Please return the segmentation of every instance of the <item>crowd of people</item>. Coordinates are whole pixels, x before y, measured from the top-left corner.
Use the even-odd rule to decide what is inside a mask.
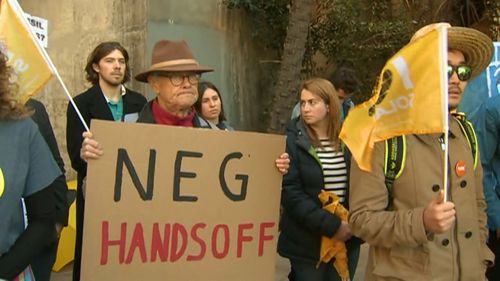
[[[495,260],[499,253],[500,227],[500,189],[498,185],[500,161],[500,99],[496,97],[485,102],[472,130],[465,116],[456,111],[467,82],[487,68],[493,54],[493,44],[489,37],[475,29],[449,26],[447,58],[449,138],[444,140],[444,134],[405,135],[404,169],[399,177],[392,181],[390,190],[385,172],[387,143],[376,143],[370,172],[360,169],[339,137],[342,123],[354,105],[350,99],[361,87],[354,70],[340,66],[330,79],[314,78],[304,81],[298,91],[298,104],[286,129],[286,151],[276,158],[275,167],[283,175],[278,253],[290,261],[289,281],[345,281],[354,279],[362,242],[368,244],[369,250],[365,280],[435,280],[439,281],[500,280],[499,267]],[[10,83],[6,55],[0,52],[0,208],[2,212],[0,234],[0,280],[13,280],[23,274],[33,276],[38,281],[48,281],[57,250],[58,234],[67,223],[70,200],[67,191],[64,165],[45,109],[40,102],[31,99],[25,105],[14,99],[15,86]],[[233,131],[225,115],[221,92],[213,83],[201,80],[201,75],[214,69],[199,64],[185,41],[161,40],[154,45],[150,67],[134,76],[137,81],[148,84],[155,97],[148,102],[145,96],[123,86],[131,77],[128,51],[119,42],[102,42],[92,51],[85,67],[86,79],[92,86],[73,99],[87,125],[96,119],[120,122],[134,122]],[[101,157],[105,150],[81,122],[75,109],[68,103],[67,113],[66,144],[72,168],[77,172],[76,219],[77,227],[72,281],[79,281],[82,250],[87,163]],[[448,186],[442,186],[443,160],[449,163]],[[416,32],[412,40],[417,40],[437,26],[429,25]],[[444,142],[450,147],[447,159],[441,156]],[[339,246],[338,251],[327,253],[326,244]],[[323,194],[328,194],[329,201],[321,201]],[[444,189],[450,196],[444,201]]]

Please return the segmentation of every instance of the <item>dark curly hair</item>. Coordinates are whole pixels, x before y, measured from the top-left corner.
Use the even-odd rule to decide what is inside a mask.
[[[330,81],[336,89],[342,89],[347,94],[357,94],[360,90],[361,83],[357,76],[355,71],[353,69],[343,66],[338,68],[332,76]]]
[[[12,120],[21,119],[29,116],[29,112],[27,111],[22,103],[15,99],[14,93],[17,89],[17,85],[10,82],[10,78],[12,74],[12,70],[7,64],[7,58],[0,50],[0,120]]]
[[[122,83],[129,81],[131,76],[128,61],[129,63],[129,56],[127,51],[119,42],[111,41],[106,42],[102,42],[92,51],[88,57],[86,66],[85,67],[86,76],[86,80],[95,85],[99,83],[99,74],[93,69],[93,64],[98,64],[101,59],[109,54],[115,50],[120,51],[124,57],[126,66],[125,69],[125,74]]]

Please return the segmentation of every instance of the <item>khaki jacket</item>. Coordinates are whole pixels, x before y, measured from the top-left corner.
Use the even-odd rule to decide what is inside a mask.
[[[449,150],[449,173],[450,199],[454,202],[456,211],[456,223],[444,234],[426,234],[423,223],[423,210],[437,194],[443,184],[443,150],[440,141],[440,134],[414,135],[407,135],[407,148],[406,163],[401,177],[395,181],[393,188],[393,211],[386,211],[389,196],[384,181],[384,142],[376,143],[374,152],[371,173],[360,170],[353,158],[351,169],[350,217],[353,233],[367,242],[370,246],[365,281],[392,280],[417,281],[421,280],[446,281],[474,281],[485,280],[486,262],[493,262],[493,255],[486,245],[487,233],[486,224],[485,203],[482,185],[482,170],[480,163],[474,171],[472,154],[469,144],[460,128],[457,120],[450,118]],[[460,176],[456,168],[458,161],[465,161],[465,174]]]

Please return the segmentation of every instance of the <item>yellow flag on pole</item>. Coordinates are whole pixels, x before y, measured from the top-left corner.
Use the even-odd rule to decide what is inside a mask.
[[[425,134],[445,131],[447,110],[447,79],[446,75],[447,53],[447,29],[440,27],[411,42],[403,48],[387,62],[382,71],[372,97],[367,101],[353,108],[349,113],[341,130],[340,137],[347,146],[361,169],[371,172],[371,164],[372,154],[375,142],[385,140],[402,134]]]
[[[24,102],[31,96],[37,93],[52,77],[53,73],[38,43],[26,21],[24,14],[15,0],[1,0],[0,5],[0,46],[3,52],[7,54],[8,64],[13,70],[14,74],[12,77],[13,81],[18,85],[17,98]]]

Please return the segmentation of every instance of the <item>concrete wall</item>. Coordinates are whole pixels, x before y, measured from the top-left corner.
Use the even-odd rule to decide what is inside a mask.
[[[251,39],[251,33],[248,29],[244,15],[237,11],[226,9],[221,0],[150,0],[148,29],[147,52],[149,59],[154,43],[161,39],[168,39],[173,40],[186,39],[199,63],[214,68],[215,72],[203,75],[202,79],[211,81],[218,87],[221,92],[227,117],[232,125],[239,130],[262,131],[260,119],[263,110],[261,95],[268,94],[259,90],[259,73],[262,69],[257,55],[258,51],[255,43]]]
[[[79,94],[89,87],[84,77],[84,69],[88,55],[97,44],[102,41],[116,40],[121,42],[129,52],[132,74],[145,68],[146,22],[148,1],[120,0],[87,0],[83,1],[69,0],[19,0],[19,3],[25,12],[48,20],[48,46],[47,50],[72,96]],[[62,88],[57,80],[53,79],[36,97],[46,105],[66,166],[67,174],[69,179],[75,179],[75,174],[71,168],[66,152],[65,130],[66,126],[66,110],[68,102]],[[146,87],[136,82],[131,82],[129,87],[144,92]]]
[[[264,129],[262,121],[264,102],[269,94],[266,86],[272,79],[271,73],[278,65],[274,59],[259,61],[258,57],[265,57],[251,38],[251,31],[243,13],[226,9],[221,0],[120,0],[87,0],[83,1],[71,0],[18,0],[25,12],[48,20],[48,52],[72,96],[76,95],[84,91],[90,86],[85,80],[84,68],[88,54],[101,41],[118,40],[129,50],[131,71],[133,75],[149,67],[152,48],[155,42],[161,39],[185,39],[201,64],[215,68],[215,72],[204,75],[203,79],[211,81],[217,85],[222,93],[225,108],[229,122],[239,130],[260,131]],[[47,107],[66,166],[68,179],[75,179],[75,174],[71,168],[66,152],[65,136],[67,99],[58,81],[54,78],[36,98],[43,102]],[[127,86],[144,94],[150,99],[153,95],[146,84],[131,81]]]

